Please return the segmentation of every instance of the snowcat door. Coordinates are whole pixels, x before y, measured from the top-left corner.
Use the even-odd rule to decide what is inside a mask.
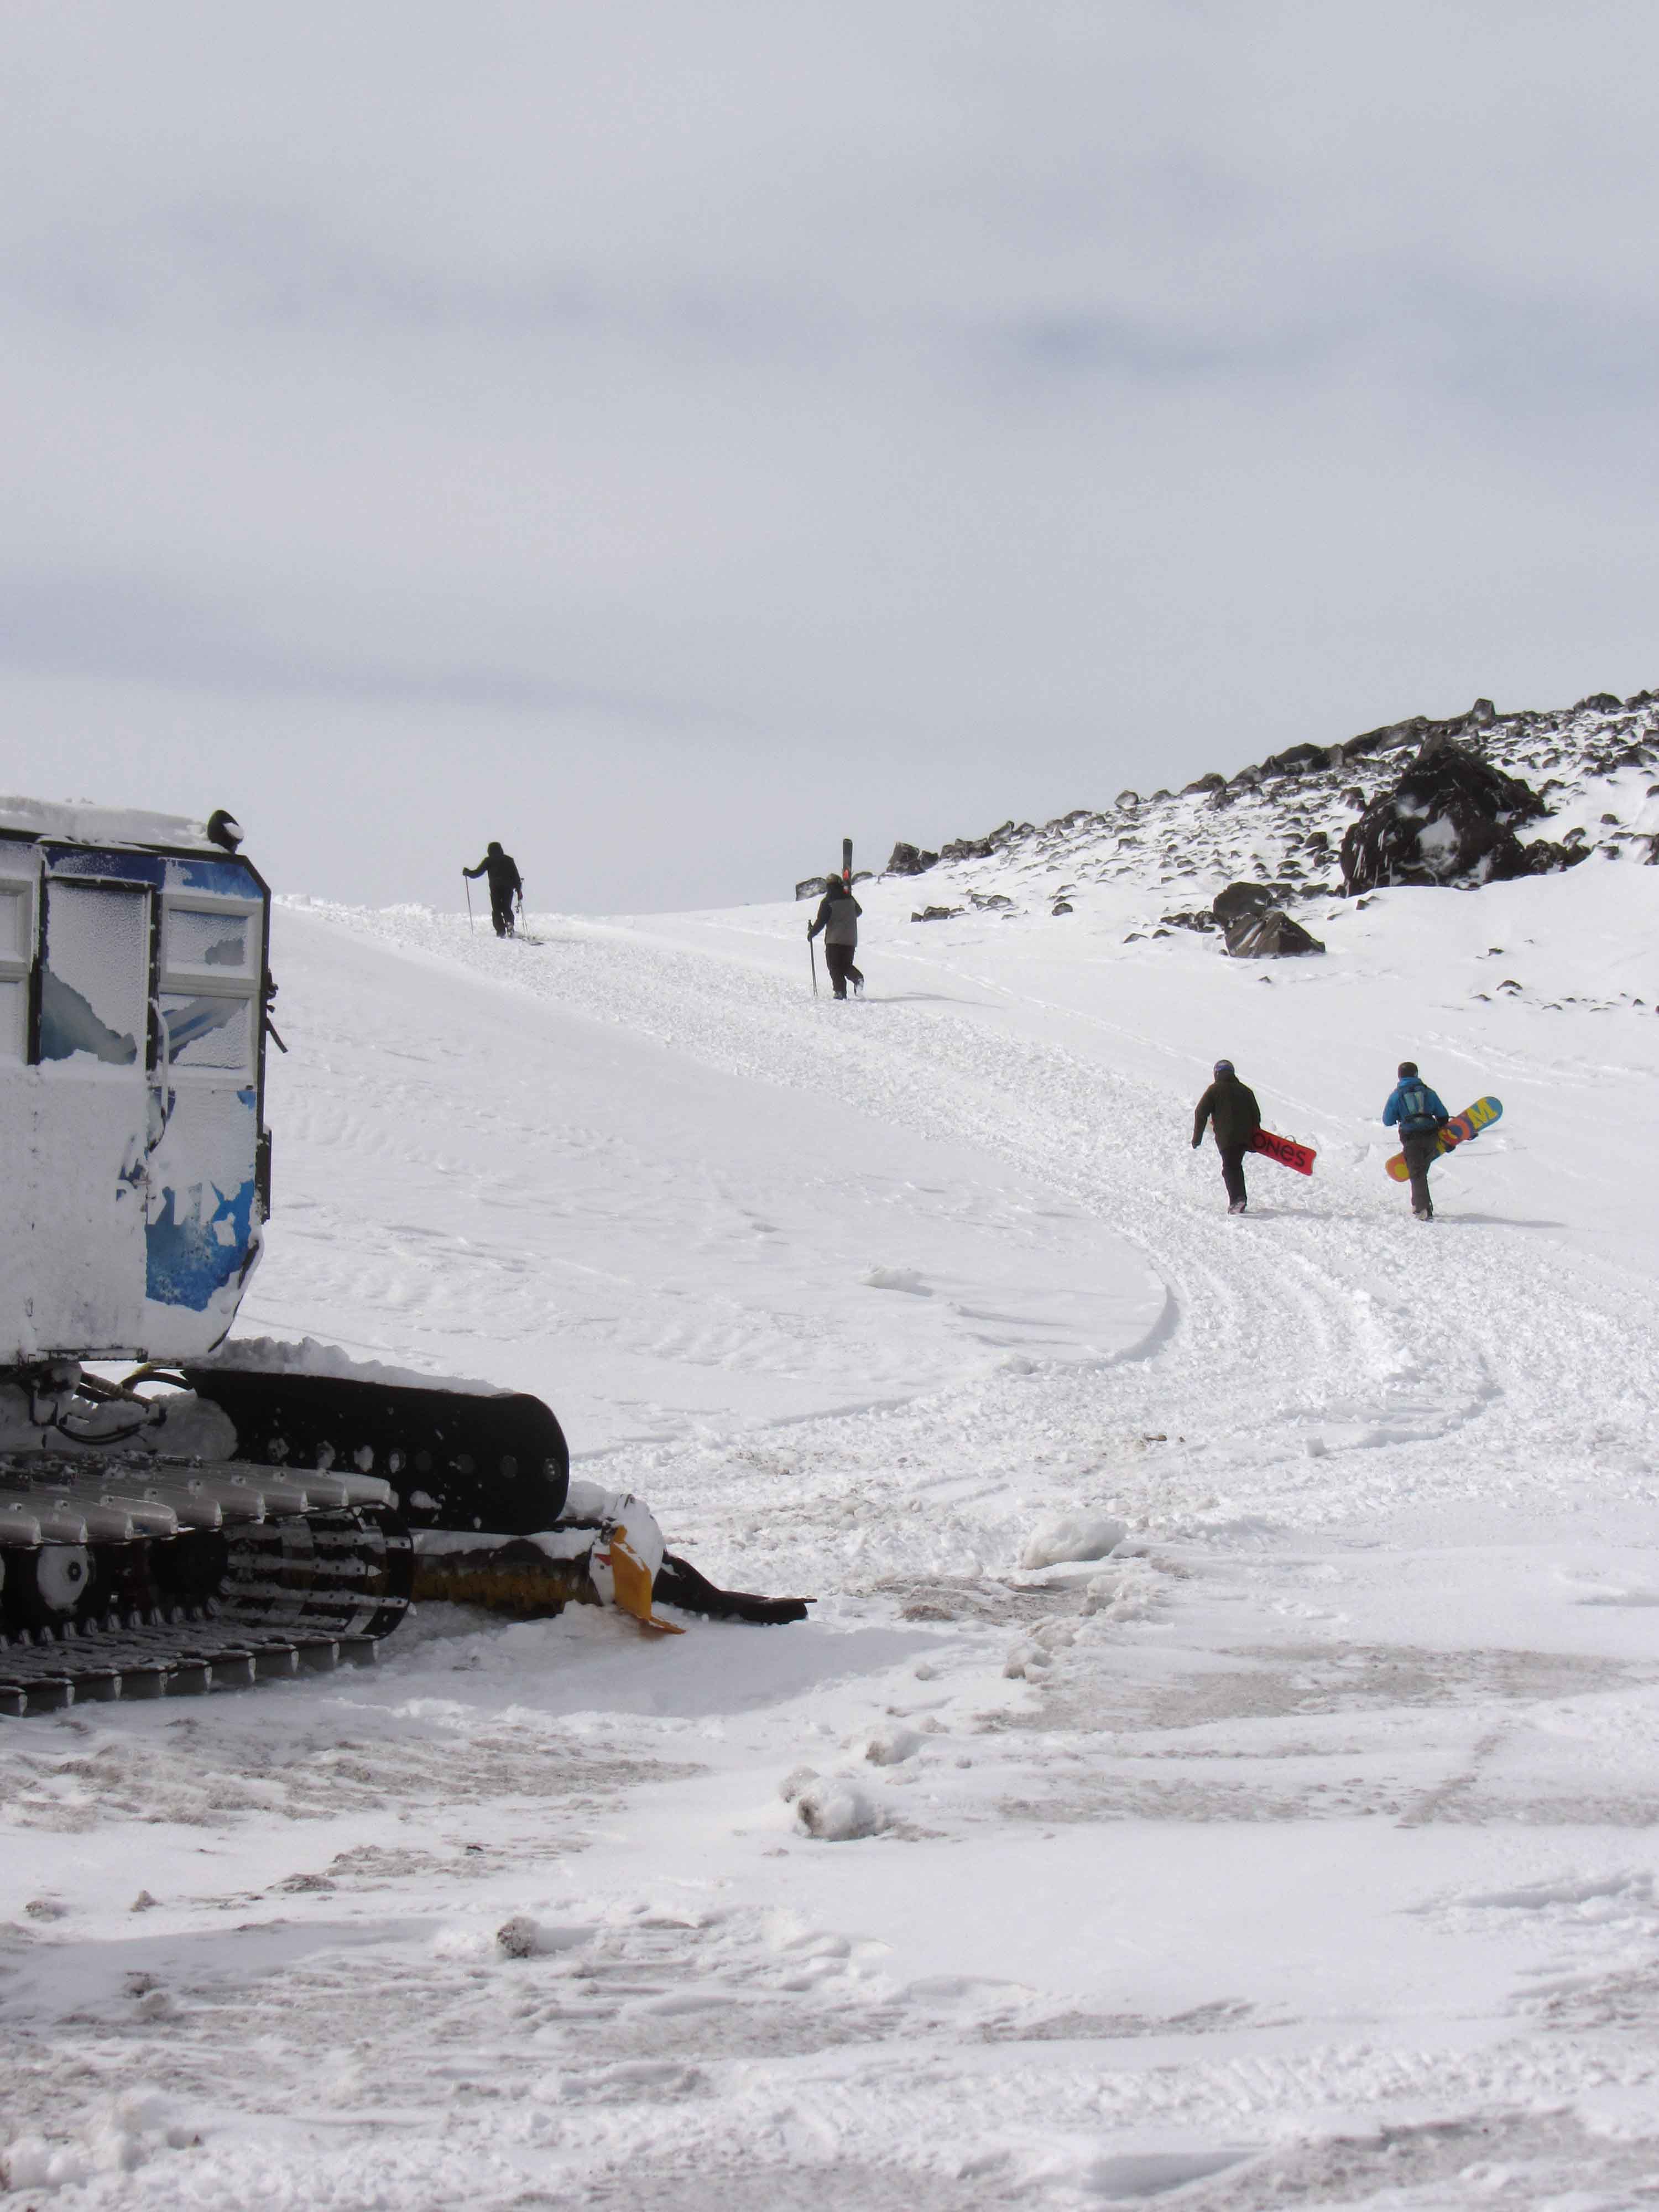
[[[149,1067],[151,895],[147,884],[119,879],[55,878],[48,871],[41,884],[43,909],[35,1008],[36,1079],[32,1083],[28,1316],[39,1353],[124,1353],[138,1340],[145,1271],[147,1165],[155,1108]]]

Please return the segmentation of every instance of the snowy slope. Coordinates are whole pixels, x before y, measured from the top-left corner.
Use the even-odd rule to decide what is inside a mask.
[[[272,1070],[278,1211],[241,1326],[536,1388],[558,1406],[586,1473],[640,1489],[705,1571],[744,1587],[817,1592],[811,1623],[772,1632],[696,1625],[670,1644],[594,1613],[502,1631],[428,1608],[369,1674],[181,1708],[76,1711],[0,1737],[7,1845],[0,2007],[18,2064],[5,2094],[12,2179],[68,2206],[1089,2206],[1182,2189],[1182,2204],[1634,2203],[1659,2166],[1652,2021],[1659,2014],[1656,1264],[1652,1153],[1657,871],[1596,857],[1565,877],[1331,906],[1326,959],[1257,968],[1182,930],[1155,939],[1156,872],[1102,870],[1058,921],[1035,900],[912,924],[939,876],[865,885],[866,1003],[812,1000],[799,907],[629,922],[538,917],[533,945],[469,936],[464,917],[284,906],[275,945],[291,1057]],[[1505,1120],[1437,1173],[1440,1220],[1413,1224],[1374,1117],[1407,1050],[1455,1106],[1495,1090]],[[1270,1123],[1321,1148],[1311,1183],[1258,1164],[1249,1217],[1225,1217],[1213,1152],[1188,1149],[1191,1104],[1221,1051],[1256,1085]],[[1059,1516],[1115,1516],[1129,1533],[1111,1559],[1027,1571],[1021,1553]],[[1019,851],[969,863],[985,896],[1019,895]]]

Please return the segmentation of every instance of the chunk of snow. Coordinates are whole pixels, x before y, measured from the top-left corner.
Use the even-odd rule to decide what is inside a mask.
[[[1042,1523],[1033,1531],[1022,1552],[1019,1563],[1024,1569],[1036,1570],[1066,1562],[1086,1562],[1105,1558],[1123,1539],[1127,1531],[1124,1522],[1103,1515],[1073,1514],[1056,1516]]]
[[[497,1929],[495,1941],[497,1949],[507,1958],[522,1960],[535,1955],[538,1947],[538,1931],[534,1921],[525,1916],[513,1916]]]
[[[886,1815],[876,1800],[854,1781],[832,1778],[812,1782],[800,1791],[795,1800],[796,1817],[805,1833],[819,1839],[833,1841],[857,1839],[879,1832],[887,1825]]]
[[[909,1759],[922,1747],[923,1738],[917,1732],[898,1723],[889,1722],[876,1724],[854,1741],[867,1763],[880,1765],[895,1765]]]
[[[578,1948],[591,1940],[594,1929],[590,1926],[543,1923],[526,1913],[511,1916],[495,1932],[495,1947],[501,1954],[513,1960],[553,1954]]]
[[[586,1479],[574,1478],[569,1482],[562,1516],[564,1519],[583,1521],[601,1521],[611,1517],[617,1494],[599,1484]]]

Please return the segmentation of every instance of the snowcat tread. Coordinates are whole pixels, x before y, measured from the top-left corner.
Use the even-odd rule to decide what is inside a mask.
[[[34,1547],[8,1547],[8,1613],[0,1618],[0,1717],[24,1717],[85,1703],[197,1695],[372,1662],[376,1641],[403,1618],[413,1578],[413,1543],[389,1507],[368,1505],[289,1513],[216,1529],[151,1528],[121,1540],[93,1538],[82,1546],[48,1537]],[[6,1459],[5,1482],[27,1497],[62,1496],[74,1482],[100,1484],[108,1492],[181,1480],[177,1463],[122,1464],[90,1474],[77,1462],[67,1469],[30,1455]],[[42,1618],[37,1568],[56,1556],[77,1557],[88,1578],[78,1611]]]
[[[378,1638],[263,1636],[210,1621],[192,1623],[182,1630],[92,1632],[49,1644],[0,1648],[0,1719],[64,1710],[72,1704],[199,1694],[333,1671],[340,1665],[372,1665],[377,1657]]]
[[[214,1364],[181,1369],[188,1388],[226,1413],[237,1431],[237,1459],[272,1465],[301,1481],[310,1469],[372,1474],[393,1486],[403,1517],[413,1528],[485,1529],[505,1535],[530,1535],[555,1526],[563,1510],[568,1486],[569,1450],[557,1419],[542,1401],[525,1393],[465,1391]]]

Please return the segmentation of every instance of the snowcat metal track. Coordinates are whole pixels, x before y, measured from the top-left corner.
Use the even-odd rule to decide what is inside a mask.
[[[23,1717],[64,1710],[70,1705],[194,1695],[333,1670],[338,1666],[373,1664],[378,1653],[378,1638],[368,1637],[281,1636],[216,1619],[180,1623],[159,1620],[58,1636],[42,1631],[39,1639],[0,1639],[0,1717]]]
[[[149,1458],[125,1454],[110,1460],[33,1452],[0,1460],[0,1715],[27,1716],[82,1702],[188,1694],[331,1668],[343,1659],[363,1658],[404,1616],[412,1582],[412,1540],[389,1504],[389,1488],[374,1480]]]
[[[224,1410],[237,1432],[236,1456],[272,1466],[372,1474],[392,1484],[409,1526],[527,1535],[553,1527],[565,1506],[569,1472],[569,1451],[557,1419],[543,1402],[529,1394],[459,1390],[214,1364],[183,1369],[188,1388]]]

